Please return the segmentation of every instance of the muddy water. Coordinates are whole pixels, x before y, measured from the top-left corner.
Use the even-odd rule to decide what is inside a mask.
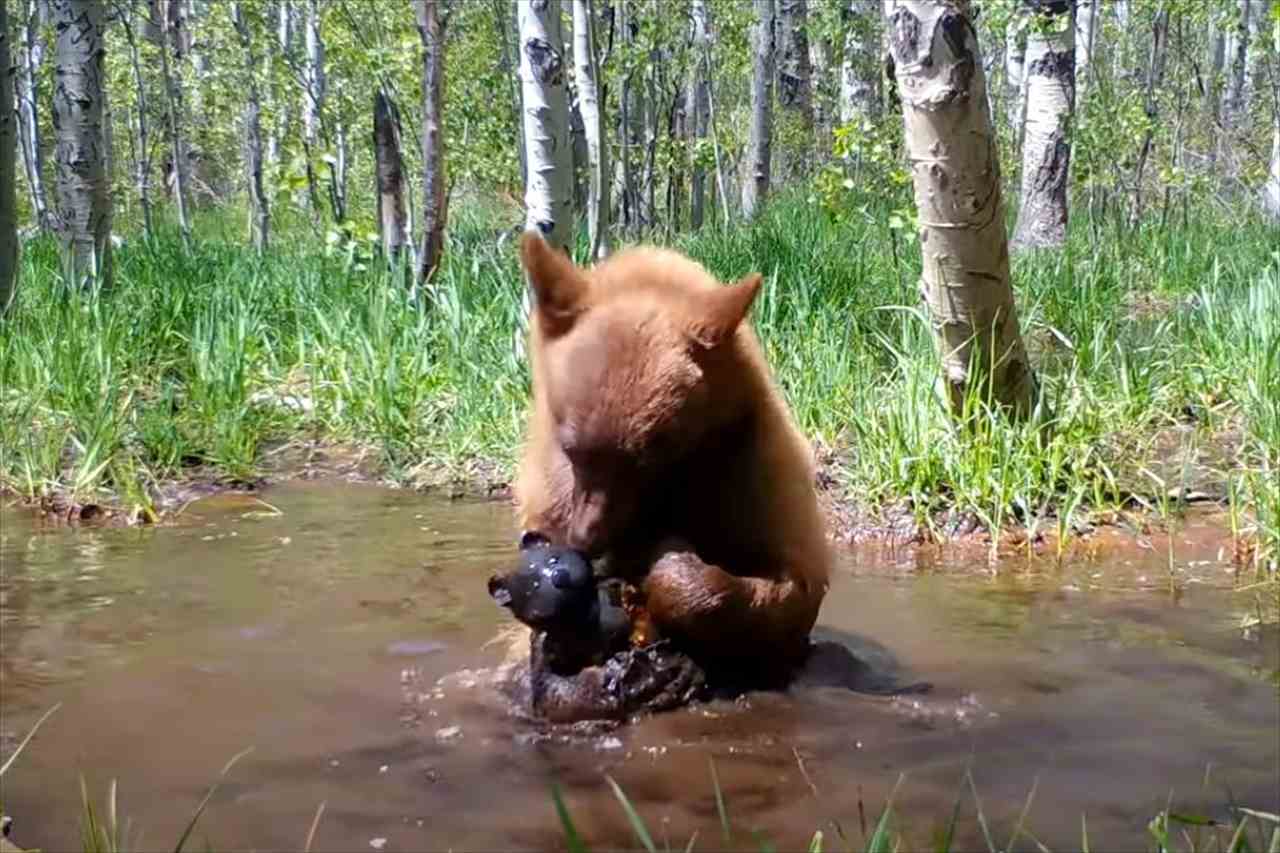
[[[0,700],[4,755],[45,708],[63,703],[6,777],[1,796],[19,844],[60,851],[78,845],[79,772],[100,795],[116,777],[120,804],[146,849],[171,848],[191,811],[228,757],[252,745],[217,794],[196,833],[214,848],[300,848],[319,804],[326,803],[313,850],[548,849],[561,844],[547,785],[557,780],[589,843],[635,846],[602,774],[616,777],[656,834],[681,847],[696,830],[699,850],[721,844],[707,759],[714,757],[731,819],[744,830],[761,829],[783,850],[801,846],[819,826],[831,837],[836,822],[860,849],[859,801],[869,824],[902,773],[895,803],[912,846],[924,845],[949,813],[965,766],[969,764],[997,843],[1004,844],[1033,783],[1038,787],[1025,824],[1051,849],[1077,848],[1083,812],[1096,850],[1144,847],[1145,824],[1171,794],[1184,809],[1221,809],[1229,790],[1240,803],[1280,810],[1276,638],[1244,636],[1237,626],[1230,574],[1213,544],[1176,539],[1174,570],[1182,594],[1170,596],[1167,552],[1118,552],[1070,567],[1010,565],[994,575],[869,553],[850,554],[826,601],[820,623],[878,667],[935,682],[935,692],[912,703],[814,687],[669,714],[602,736],[564,742],[543,738],[484,686],[434,688],[438,677],[497,664],[502,649],[483,646],[507,620],[484,592],[487,572],[511,558],[510,510],[501,503],[450,503],[363,486],[295,483],[264,494],[279,514],[250,499],[225,496],[192,504],[175,527],[153,530],[43,530],[16,509],[3,511]],[[965,801],[960,837],[965,848],[979,841],[971,799]],[[760,849],[745,831],[734,843]]]

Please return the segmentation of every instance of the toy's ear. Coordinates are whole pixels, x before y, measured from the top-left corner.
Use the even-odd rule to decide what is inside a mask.
[[[519,549],[523,551],[538,547],[550,545],[550,541],[545,535],[538,531],[531,530],[521,531],[519,542]]]
[[[705,298],[700,315],[694,322],[689,332],[695,340],[706,348],[713,348],[730,339],[745,317],[758,293],[762,282],[762,274],[751,273],[736,283],[709,292]]]
[[[521,261],[534,294],[538,321],[544,333],[551,337],[561,335],[569,330],[584,307],[589,284],[586,274],[573,263],[567,253],[552,247],[535,231],[529,230],[522,235],[520,246]]]

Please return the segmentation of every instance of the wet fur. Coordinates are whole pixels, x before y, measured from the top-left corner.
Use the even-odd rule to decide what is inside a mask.
[[[647,247],[625,250],[589,270],[578,267],[535,235],[523,236],[521,258],[536,298],[530,332],[533,400],[523,458],[515,488],[518,524],[605,560],[611,571],[639,585],[653,629],[703,663],[767,679],[801,663],[827,586],[830,556],[815,491],[812,455],[772,381],[760,344],[745,317],[761,285],[758,273],[725,287],[692,260],[672,251]]]

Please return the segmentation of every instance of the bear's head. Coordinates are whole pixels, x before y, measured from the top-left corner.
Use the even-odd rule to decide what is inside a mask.
[[[535,298],[530,335],[536,412],[562,464],[572,467],[573,492],[568,544],[594,557],[604,554],[627,530],[644,498],[672,472],[687,462],[691,452],[746,418],[762,390],[754,386],[761,372],[744,368],[743,361],[759,357],[748,325],[743,322],[762,282],[754,273],[731,285],[721,285],[702,266],[672,251],[652,248],[628,249],[589,269],[576,266],[566,254],[551,247],[535,232],[523,236],[520,256]]]

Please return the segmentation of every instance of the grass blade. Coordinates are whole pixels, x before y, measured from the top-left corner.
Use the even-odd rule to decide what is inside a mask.
[[[586,853],[587,849],[581,839],[573,823],[562,796],[559,786],[553,782],[551,789],[552,798],[562,827],[564,831],[566,844],[570,853]]]
[[[962,803],[964,781],[962,777],[957,789],[955,800],[950,818],[944,833],[935,847],[936,853],[950,853],[951,847],[954,841],[954,833],[957,825]]]
[[[622,806],[626,814],[634,832],[642,844],[649,853],[657,853],[657,849],[643,821],[630,802],[620,787],[612,777],[606,774],[605,778]]]
[[[307,836],[304,848],[304,853],[310,853],[317,828],[326,806],[326,801],[322,801],[318,807]]]
[[[901,773],[887,800],[884,808],[865,849],[867,853],[887,853],[894,848],[891,845],[892,839],[888,829],[890,817],[892,810],[892,804],[898,789],[906,775]]]
[[[36,733],[44,722],[56,711],[60,708],[62,703],[60,701],[46,711],[36,722],[26,736],[0,768],[0,778],[5,773],[23,751],[26,746]]]
[[[966,770],[966,777],[975,802],[977,820],[985,841],[988,847],[989,853],[997,853],[997,849],[994,843],[987,824],[975,783],[970,770]]]
[[[181,853],[181,852],[200,817],[218,788],[221,781],[238,760],[253,750],[251,746],[232,757],[223,767],[218,780],[213,783],[193,814],[175,847],[174,853]]]
[[[722,790],[713,758],[708,758],[718,815],[722,832],[722,837],[725,843],[729,843],[731,839],[731,831]]]
[[[1006,850],[1011,850],[1015,841],[1022,833],[1026,817],[1032,804],[1038,785],[1038,773],[1033,779],[1033,783],[1029,792],[1010,839],[1006,846]]]

